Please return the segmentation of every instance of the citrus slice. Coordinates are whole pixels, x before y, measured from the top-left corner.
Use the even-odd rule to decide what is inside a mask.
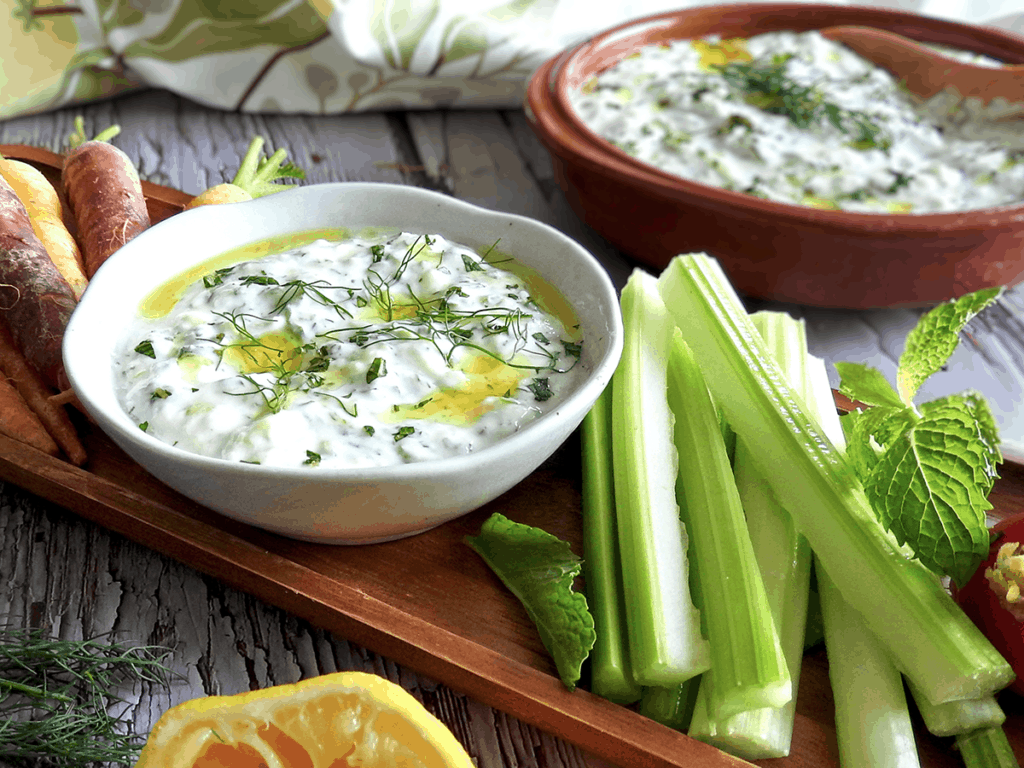
[[[166,711],[154,725],[135,768],[228,768],[473,768],[473,762],[452,733],[403,688],[379,676],[358,672],[340,672],[298,682],[231,696],[216,696],[189,700]]]

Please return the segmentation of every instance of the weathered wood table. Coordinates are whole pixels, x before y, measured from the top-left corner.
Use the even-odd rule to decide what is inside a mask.
[[[42,628],[68,639],[111,633],[125,642],[161,644],[175,649],[170,663],[184,678],[167,690],[145,686],[126,692],[129,716],[141,733],[169,706],[195,696],[238,692],[342,669],[367,669],[402,683],[453,729],[482,768],[597,766],[607,762],[535,725],[531,725],[259,599],[231,587],[195,568],[134,542],[131,534],[114,533],[8,481],[0,482],[0,622]],[[133,159],[144,179],[194,194],[233,175],[252,135],[265,135],[269,152],[284,146],[291,160],[307,171],[307,183],[359,180],[425,186],[486,207],[530,216],[559,228],[593,251],[621,287],[633,265],[575,217],[555,182],[545,150],[537,143],[521,111],[440,111],[332,116],[241,115],[210,110],[167,93],[150,90],[102,103],[0,123],[0,144],[26,144],[61,151],[76,114],[84,114],[90,134],[115,123],[123,129],[115,142]],[[1014,291],[973,327],[970,340],[927,388],[928,397],[974,386],[994,403],[1012,454],[1024,440],[1024,420],[1018,412],[1024,379],[1024,292]],[[858,360],[876,365],[892,376],[905,335],[920,313],[909,310],[850,312],[785,308],[807,319],[812,352],[831,360]],[[801,691],[805,740],[816,741],[815,753],[835,762],[835,743],[827,720],[831,704],[822,672]],[[930,758],[948,750],[948,743],[927,743],[922,752]],[[568,444],[558,460],[572,468],[577,443]],[[824,652],[808,662],[824,669]]]

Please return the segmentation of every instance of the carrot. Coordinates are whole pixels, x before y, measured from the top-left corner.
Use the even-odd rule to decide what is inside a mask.
[[[5,379],[0,378],[0,433],[53,456],[58,455],[58,447],[36,415],[30,409],[16,389]]]
[[[185,208],[189,209],[206,205],[246,201],[288,188],[276,183],[279,179],[288,178],[304,179],[306,173],[291,163],[282,164],[287,154],[283,148],[279,149],[269,158],[262,158],[263,137],[255,137],[251,142],[239,168],[232,182],[219,184],[209,188],[194,198]]]
[[[9,328],[4,323],[0,323],[0,368],[8,381],[12,383],[23,400],[71,463],[80,466],[86,461],[86,451],[79,438],[77,432],[66,411],[54,401],[52,392],[46,384],[27,363],[16,347]]]
[[[115,251],[151,225],[138,173],[126,154],[106,141],[121,130],[114,125],[89,142],[85,139],[83,118],[79,117],[75,120],[76,130],[70,138],[72,148],[65,157],[62,174],[63,188],[75,218],[87,276],[91,278],[102,263]]]
[[[40,171],[29,164],[0,156],[0,175],[8,182],[27,209],[33,230],[44,246],[51,259],[72,288],[76,298],[80,298],[87,284],[82,261],[82,256],[76,241],[63,222],[62,207],[57,191]]]
[[[68,385],[61,354],[64,330],[76,303],[74,292],[52,261],[32,229],[26,209],[9,184],[0,176],[0,316],[4,317],[12,333],[16,346],[44,381],[57,389],[64,389]]]

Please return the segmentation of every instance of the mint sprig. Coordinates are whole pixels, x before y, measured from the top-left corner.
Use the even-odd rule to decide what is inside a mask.
[[[914,399],[921,385],[945,365],[959,342],[959,334],[970,320],[1000,297],[1003,288],[981,290],[941,305],[926,313],[909,335],[898,365],[895,389],[879,371],[859,363],[837,362],[841,393],[872,408],[850,412],[842,420],[849,457],[883,526],[903,545],[908,544],[920,561],[940,575],[947,575],[959,585],[965,584],[989,551],[989,537],[984,513],[992,507],[988,500],[1002,459],[997,426],[984,397],[970,391],[915,406]]]
[[[572,553],[569,544],[539,528],[515,522],[495,512],[484,523],[478,536],[466,536],[465,542],[476,551],[523,605],[537,628],[544,646],[552,656],[561,680],[572,691],[580,677],[582,664],[593,647],[596,637],[593,620],[584,595],[573,591],[572,584],[581,569],[581,559]]]

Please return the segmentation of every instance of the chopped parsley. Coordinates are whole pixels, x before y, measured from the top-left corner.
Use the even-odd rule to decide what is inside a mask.
[[[535,378],[526,386],[533,394],[536,400],[542,402],[550,399],[553,395],[548,378]]]
[[[386,364],[383,358],[377,357],[372,362],[368,368],[366,375],[366,382],[367,384],[371,383],[378,378],[384,377],[387,373]]]
[[[155,359],[156,356],[151,340],[145,340],[134,347],[134,351],[138,353],[149,357]]]

